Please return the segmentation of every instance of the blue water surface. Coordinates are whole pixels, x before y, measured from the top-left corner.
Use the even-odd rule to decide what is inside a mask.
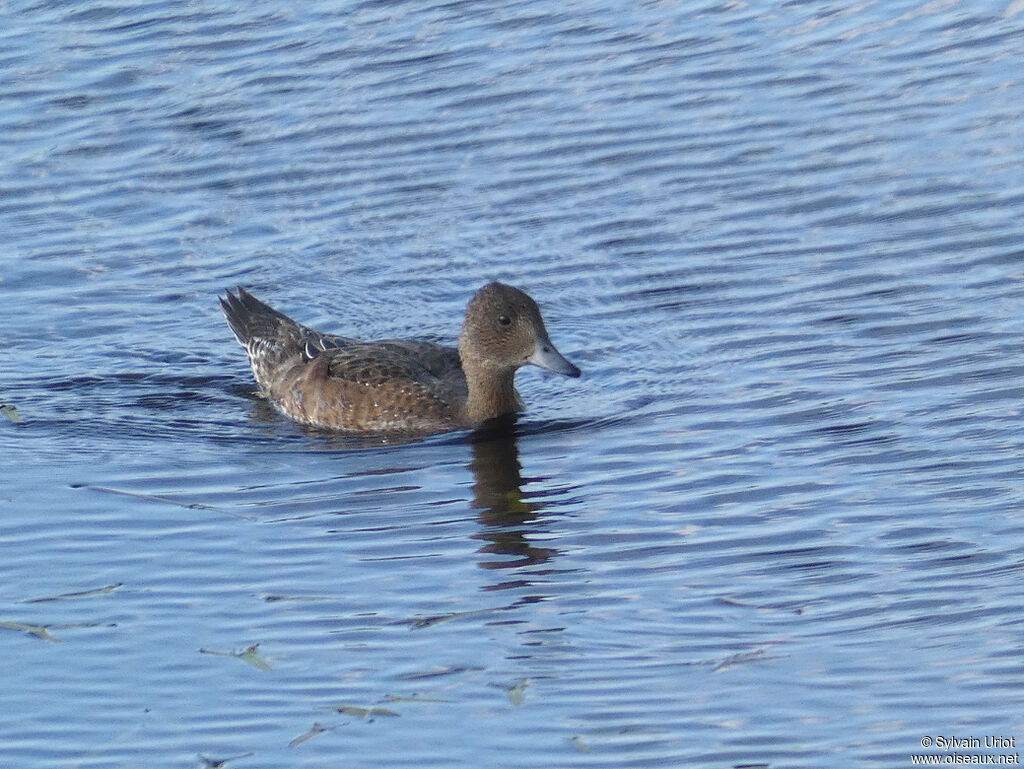
[[[161,2],[7,3],[0,38],[0,403],[0,655],[2,764],[23,769],[126,767],[735,767],[912,766],[912,754],[951,755],[938,736],[1024,738],[1024,237],[1024,3],[1006,2],[767,3],[319,2]],[[223,289],[240,284],[304,324],[351,336],[455,339],[472,291],[494,278],[518,285],[539,300],[555,345],[585,371],[580,381],[523,370],[517,382],[528,408],[512,429],[401,441],[319,434],[296,427],[261,400],[216,302]],[[1010,757],[1016,748],[983,747],[957,752]]]

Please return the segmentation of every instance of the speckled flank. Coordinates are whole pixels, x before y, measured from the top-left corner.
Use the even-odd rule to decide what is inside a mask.
[[[536,303],[520,290],[494,282],[481,288],[469,303],[457,350],[423,341],[389,340],[366,343],[305,328],[239,288],[237,297],[230,292],[220,302],[230,327],[247,352],[256,382],[271,402],[296,422],[334,429],[356,431],[381,431],[424,434],[471,426],[487,419],[520,410],[523,404],[514,387],[515,370],[528,363],[571,376],[579,376],[579,370],[557,352],[551,343]]]

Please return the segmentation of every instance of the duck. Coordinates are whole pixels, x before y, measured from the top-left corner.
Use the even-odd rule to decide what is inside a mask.
[[[456,348],[419,340],[364,341],[326,333],[301,325],[238,286],[237,295],[228,290],[218,299],[230,329],[247,354],[252,373],[262,395],[286,416],[300,424],[331,430],[361,433],[383,432],[422,435],[477,427],[490,420],[523,411],[524,403],[514,385],[515,373],[527,364],[575,379],[582,371],[561,354],[552,343],[537,303],[523,290],[495,281],[480,288],[469,301]]]

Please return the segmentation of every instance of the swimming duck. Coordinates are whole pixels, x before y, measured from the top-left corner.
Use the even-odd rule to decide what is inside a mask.
[[[474,426],[492,418],[522,410],[523,403],[514,386],[515,371],[528,363],[569,377],[580,377],[580,370],[557,351],[550,339],[537,304],[529,295],[514,287],[494,281],[478,290],[468,304],[457,349],[424,341],[392,340],[365,342],[317,331],[301,325],[239,287],[237,297],[229,291],[219,302],[232,331],[247,353],[254,377],[264,395],[282,412],[299,423],[336,430],[426,434]]]

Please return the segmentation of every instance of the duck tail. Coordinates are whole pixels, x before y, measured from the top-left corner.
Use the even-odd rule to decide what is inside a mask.
[[[220,305],[228,324],[239,343],[248,350],[254,342],[275,340],[280,334],[282,325],[298,326],[292,319],[261,301],[239,286],[237,297],[228,289],[225,297],[219,299]]]
[[[285,315],[259,300],[239,286],[236,297],[230,290],[219,300],[226,319],[234,335],[246,351],[256,382],[266,391],[279,370],[291,360],[300,359],[305,349],[308,330]]]

